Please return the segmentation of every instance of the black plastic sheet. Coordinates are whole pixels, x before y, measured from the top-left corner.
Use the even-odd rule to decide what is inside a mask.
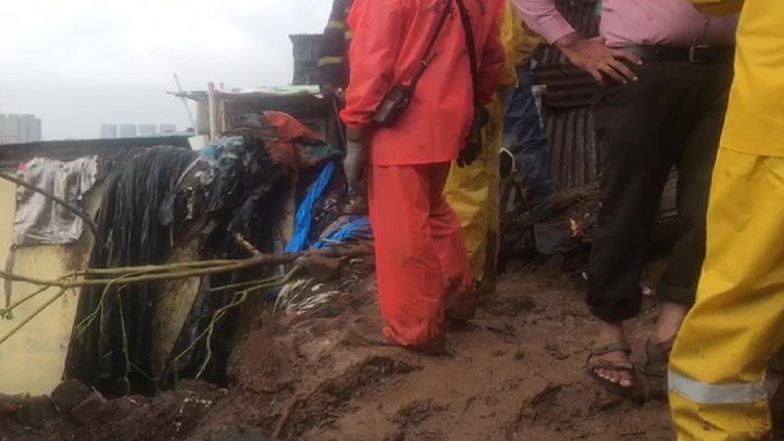
[[[232,259],[249,257],[247,251],[236,244],[232,234],[239,234],[259,251],[269,254],[278,251],[274,240],[284,214],[285,198],[288,194],[288,185],[283,164],[273,160],[260,137],[245,135],[219,139],[212,145],[219,147],[209,153],[212,170],[208,170],[210,178],[202,181],[205,186],[201,189],[206,197],[205,222],[201,239],[207,259],[222,258]],[[161,383],[164,388],[173,387],[178,380],[192,378],[201,373],[203,378],[216,384],[225,384],[226,367],[237,328],[234,318],[238,312],[233,310],[215,325],[210,340],[199,338],[212,323],[215,312],[232,302],[234,291],[211,292],[212,288],[273,276],[274,268],[255,268],[247,271],[205,278],[169,360]]]
[[[134,284],[126,286],[118,285],[104,292],[104,287],[85,288],[79,298],[74,331],[67,358],[65,377],[78,379],[97,388],[109,396],[115,396],[133,392],[153,392],[156,384],[150,377],[151,320],[158,293],[156,284]],[[104,268],[165,263],[170,249],[170,228],[159,223],[159,211],[165,199],[181,174],[197,155],[193,151],[172,147],[157,147],[139,154],[126,165],[112,174],[97,217],[97,223],[106,243],[94,246],[90,259],[90,268]],[[93,312],[98,312],[91,326],[87,327],[85,321]]]

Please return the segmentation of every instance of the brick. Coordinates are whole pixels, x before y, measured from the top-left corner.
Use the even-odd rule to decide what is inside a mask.
[[[83,425],[90,425],[99,420],[102,412],[107,404],[107,400],[97,391],[92,393],[89,397],[72,409],[70,413],[71,418]]]
[[[63,413],[68,413],[76,406],[84,401],[91,395],[92,391],[90,388],[74,378],[63,382],[55,388],[50,397],[51,401],[58,410]]]

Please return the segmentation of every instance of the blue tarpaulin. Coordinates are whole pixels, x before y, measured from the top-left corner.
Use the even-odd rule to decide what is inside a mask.
[[[287,252],[297,252],[306,250],[309,246],[308,241],[313,219],[313,208],[324,193],[330,182],[335,172],[336,166],[334,161],[330,161],[325,165],[316,181],[300,205],[297,211],[295,221],[295,230],[292,238],[285,250]]]

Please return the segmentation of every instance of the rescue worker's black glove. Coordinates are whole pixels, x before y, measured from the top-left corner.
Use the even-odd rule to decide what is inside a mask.
[[[462,168],[469,166],[480,156],[482,147],[482,142],[476,142],[472,140],[472,141],[467,142],[463,150],[460,151],[457,161],[458,166]]]
[[[366,195],[366,174],[369,158],[368,148],[365,142],[361,140],[356,140],[348,139],[346,147],[346,155],[344,159],[344,170],[348,184],[354,192],[359,195]]]
[[[471,165],[481,154],[483,145],[482,130],[489,120],[489,112],[483,107],[479,107],[475,109],[473,122],[468,136],[465,141],[465,146],[460,152],[457,162],[458,166],[462,168]]]

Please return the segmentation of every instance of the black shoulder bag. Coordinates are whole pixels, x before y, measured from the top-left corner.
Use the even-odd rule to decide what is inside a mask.
[[[442,13],[439,17],[421,60],[419,65],[412,78],[408,84],[401,83],[393,86],[385,97],[381,104],[372,117],[372,121],[376,126],[387,127],[394,125],[409,105],[418,83],[421,77],[437,54],[432,52],[436,42],[444,26],[450,11],[452,0],[445,0]]]

